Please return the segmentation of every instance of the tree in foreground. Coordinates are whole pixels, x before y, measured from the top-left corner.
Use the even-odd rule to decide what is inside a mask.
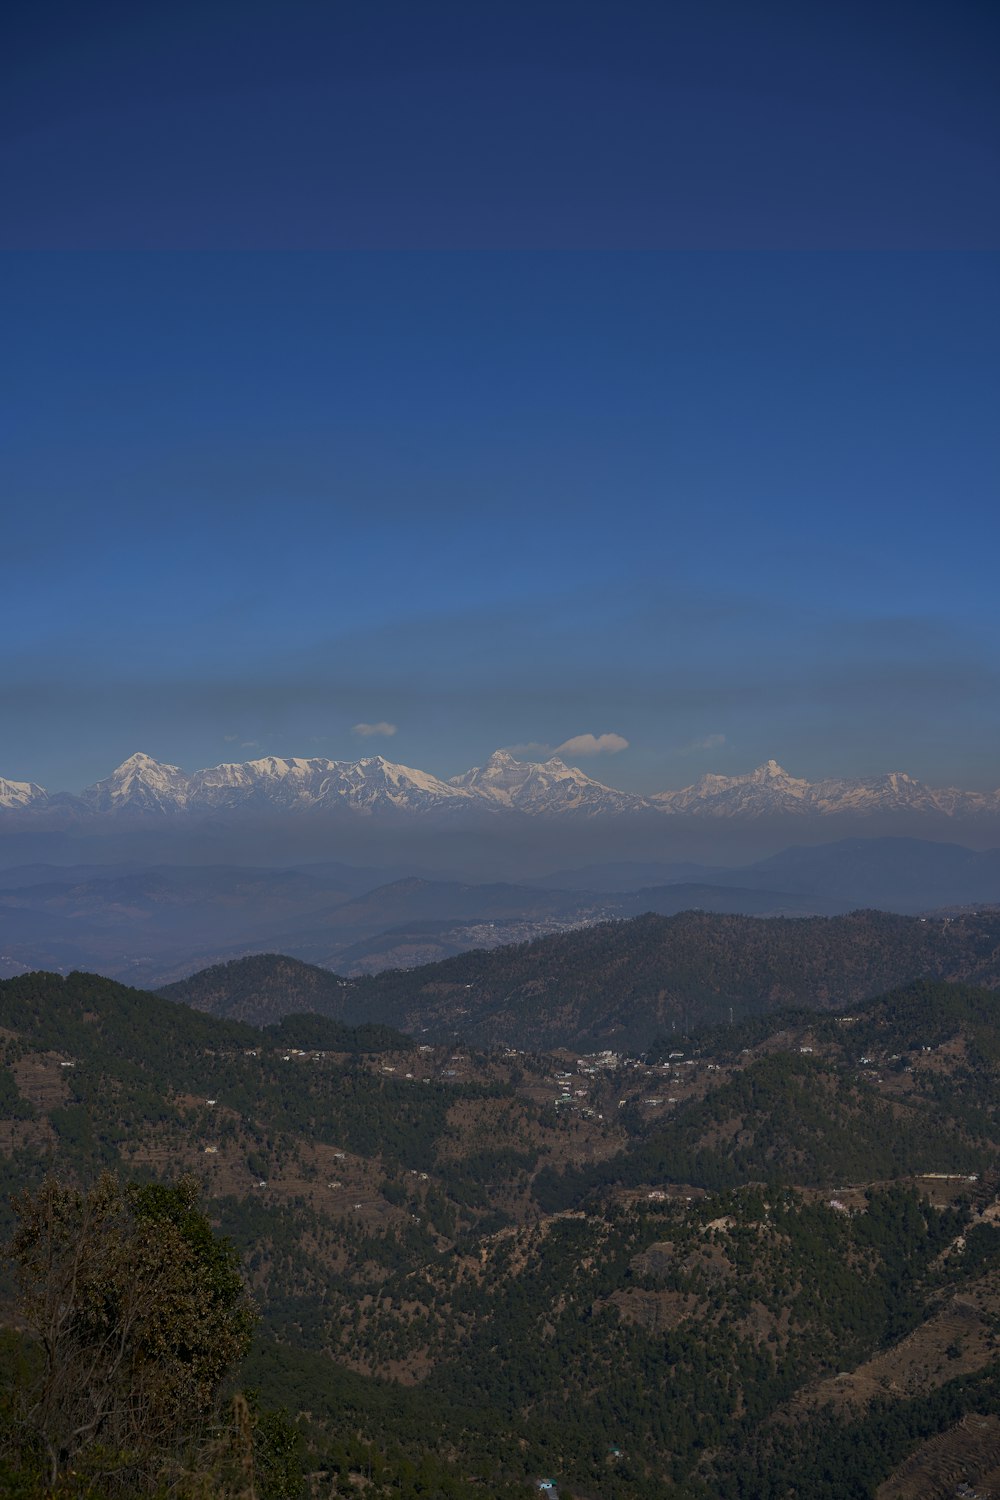
[[[255,1317],[232,1245],[216,1235],[198,1204],[198,1185],[188,1178],[173,1186],[127,1184],[107,1173],[86,1193],[49,1178],[36,1193],[24,1192],[12,1201],[19,1223],[8,1249],[19,1289],[18,1316],[27,1336],[20,1373],[10,1387],[4,1435],[10,1473],[35,1474],[50,1494],[150,1494],[162,1482],[198,1472],[191,1455],[211,1434],[225,1374],[246,1354]],[[242,1489],[252,1495],[252,1469]]]

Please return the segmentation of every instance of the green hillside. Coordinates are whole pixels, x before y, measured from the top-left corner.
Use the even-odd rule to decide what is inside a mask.
[[[280,954],[258,954],[212,966],[186,979],[159,989],[158,993],[164,997],[222,1017],[239,1019],[262,1025],[279,1020],[287,1013],[309,1011],[335,1016],[341,1012],[344,982],[325,969]]]
[[[40,1183],[48,1171],[84,1184],[108,1167],[137,1182],[199,1177],[212,1221],[234,1244],[263,1318],[241,1376],[265,1406],[300,1414],[301,1464],[265,1498],[299,1495],[301,1467],[315,1474],[315,1493],[409,1497],[526,1494],[540,1474],[591,1500],[869,1494],[916,1445],[998,1400],[1000,1225],[993,1208],[1000,1160],[1000,1029],[995,995],[979,988],[922,982],[841,1013],[789,1010],[687,1035],[676,1032],[644,1058],[472,1051],[299,1015],[262,1031],[91,976],[35,974],[0,984],[0,1157],[5,1191]],[[843,1372],[856,1372],[857,1396],[843,1397]]]
[[[793,1006],[838,1010],[920,978],[945,978],[990,986],[1000,983],[1000,913],[943,921],[866,911],[833,918],[753,918],[688,911],[672,918],[649,915],[552,936],[522,945],[467,953],[435,964],[348,980],[287,958],[266,954],[211,968],[160,993],[216,1014],[259,1022],[272,1020],[284,1010],[314,1009],[352,1023],[372,1021],[445,1040],[457,1031],[477,1044],[549,1048],[647,1047],[658,1032],[704,1026]]]

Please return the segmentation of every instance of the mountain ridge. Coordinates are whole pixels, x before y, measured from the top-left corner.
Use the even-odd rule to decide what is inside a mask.
[[[324,1013],[347,1024],[378,1023],[442,1042],[460,1035],[469,1045],[624,1050],[645,1048],[656,1034],[739,1020],[791,1005],[819,1012],[865,1001],[890,988],[923,979],[946,979],[995,989],[1000,983],[1000,914],[937,921],[870,911],[858,911],[835,917],[758,918],[687,910],[674,916],[645,915],[586,927],[515,946],[477,950],[415,968],[385,970],[376,975],[315,977],[321,970],[281,954],[255,955],[211,967],[158,990],[159,994],[217,1014],[230,1014],[225,996],[233,982],[242,997],[244,974],[253,974],[258,1000],[239,1012],[244,1021],[310,1008],[318,997]],[[280,966],[281,982],[277,987],[263,981],[269,964]],[[305,990],[296,981],[303,973],[309,977]]]
[[[1000,787],[991,793],[928,785],[899,770],[872,777],[808,779],[793,776],[772,759],[746,774],[729,776],[709,772],[687,787],[644,795],[611,787],[553,755],[546,762],[518,761],[509,751],[497,750],[481,765],[448,780],[374,755],[354,761],[270,756],[202,768],[191,773],[137,751],[110,774],[77,794],[51,793],[37,783],[0,779],[0,816],[17,819],[51,815],[69,822],[97,818],[151,820],[195,815],[221,817],[257,812],[350,814],[356,816],[396,815],[422,817],[477,815],[588,819],[651,815],[744,820],[783,817],[869,816],[878,813],[911,813],[941,820],[1000,815]]]

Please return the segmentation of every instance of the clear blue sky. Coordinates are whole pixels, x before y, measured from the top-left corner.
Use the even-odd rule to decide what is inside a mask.
[[[651,791],[774,757],[806,776],[903,768],[933,781],[998,786],[1000,205],[997,181],[997,13],[992,6],[413,5],[367,5],[39,7],[20,18],[0,95],[0,322],[4,667],[0,676],[0,774],[77,789],[138,748],[189,767],[263,754],[386,755],[449,775],[505,744],[554,748],[581,734],[622,736],[629,749],[580,762],[612,783]],[[357,723],[395,725],[394,736],[355,734]]]

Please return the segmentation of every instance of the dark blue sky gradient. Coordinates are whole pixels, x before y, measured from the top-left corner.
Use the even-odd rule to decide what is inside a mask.
[[[687,248],[998,248],[1000,201],[995,190],[1000,58],[1000,10],[989,0],[805,3],[800,0],[648,0],[424,0],[287,0],[55,3],[40,0],[8,17],[0,108],[0,170],[4,175],[5,243],[22,248]]]
[[[616,784],[652,790],[775,756],[803,775],[909,770],[934,781],[998,785],[998,390],[997,10],[989,6],[361,5],[37,8],[20,18],[0,107],[3,553],[4,670],[0,676],[0,774],[78,788],[138,747],[189,767],[264,753],[351,756],[372,751],[451,775],[503,744],[553,747],[580,733],[620,733],[631,748],[586,766]],[[396,723],[393,738],[358,740],[352,724]]]

